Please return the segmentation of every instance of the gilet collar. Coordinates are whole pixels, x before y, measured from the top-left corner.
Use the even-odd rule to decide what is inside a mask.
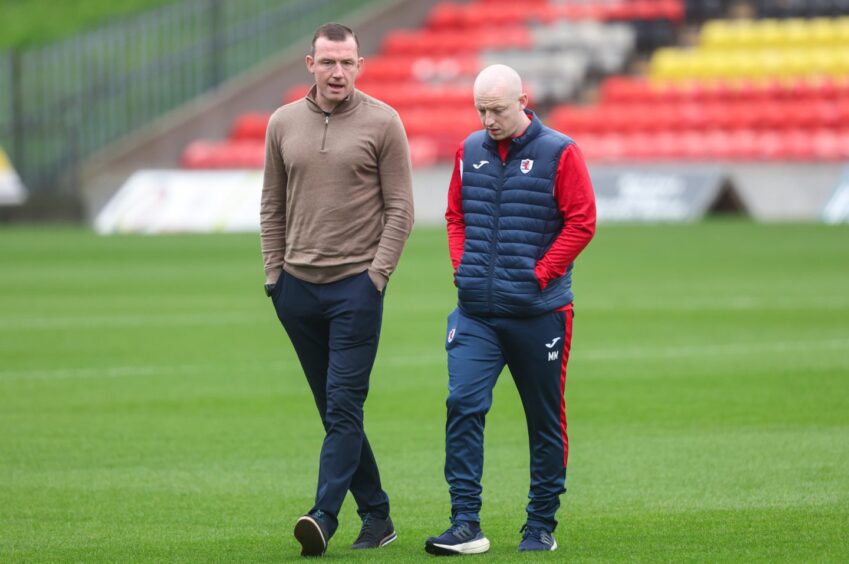
[[[521,136],[512,139],[512,147],[520,148],[527,144],[539,134],[542,128],[542,125],[535,113],[531,110],[525,108],[524,112],[528,115],[531,120],[530,124]],[[498,148],[496,142],[486,133],[483,146],[493,152],[498,153]]]

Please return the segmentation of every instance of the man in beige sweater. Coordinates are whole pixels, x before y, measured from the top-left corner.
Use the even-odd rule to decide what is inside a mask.
[[[389,500],[381,485],[377,464],[363,428],[363,408],[378,344],[386,284],[398,261],[413,224],[413,210],[409,148],[400,117],[391,107],[355,89],[355,80],[363,64],[354,32],[341,24],[325,24],[316,31],[306,64],[316,83],[305,98],[279,108],[271,117],[267,132],[265,165],[260,217],[262,251],[266,276],[266,290],[298,356],[317,405],[326,433],[321,452],[316,500],[313,508],[296,522],[294,533],[306,556],[322,555],[338,525],[337,517],[347,491],[351,491],[364,524],[352,548],[377,548],[397,538],[389,513]]]

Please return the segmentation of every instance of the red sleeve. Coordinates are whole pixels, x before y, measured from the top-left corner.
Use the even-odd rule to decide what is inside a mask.
[[[462,207],[462,173],[463,145],[457,149],[454,168],[449,187],[447,209],[445,216],[447,224],[449,251],[453,268],[456,272],[463,254],[465,238],[465,225]]]
[[[591,240],[595,232],[596,218],[595,200],[591,182],[582,154],[576,144],[571,144],[562,154],[555,179],[554,195],[564,222],[563,228],[548,251],[537,263],[535,271],[540,287],[544,289],[552,280],[564,275],[568,267]]]

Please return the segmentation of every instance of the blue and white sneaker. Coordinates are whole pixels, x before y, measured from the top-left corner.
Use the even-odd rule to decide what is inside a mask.
[[[468,554],[478,554],[487,552],[491,546],[477,522],[460,522],[453,525],[438,537],[429,537],[425,544],[425,549],[428,553],[439,556],[446,556]]]
[[[540,528],[524,526],[519,531],[524,533],[522,540],[518,548],[519,551],[553,551],[557,549],[557,543],[549,531]]]

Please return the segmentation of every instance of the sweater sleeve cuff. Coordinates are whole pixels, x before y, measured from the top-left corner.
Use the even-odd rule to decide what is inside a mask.
[[[377,291],[382,293],[385,288],[388,281],[388,278],[382,274],[375,271],[369,268],[368,273],[371,280]]]
[[[269,268],[265,270],[266,279],[267,283],[275,283],[278,278],[282,275],[282,265],[278,266],[274,266]]]

